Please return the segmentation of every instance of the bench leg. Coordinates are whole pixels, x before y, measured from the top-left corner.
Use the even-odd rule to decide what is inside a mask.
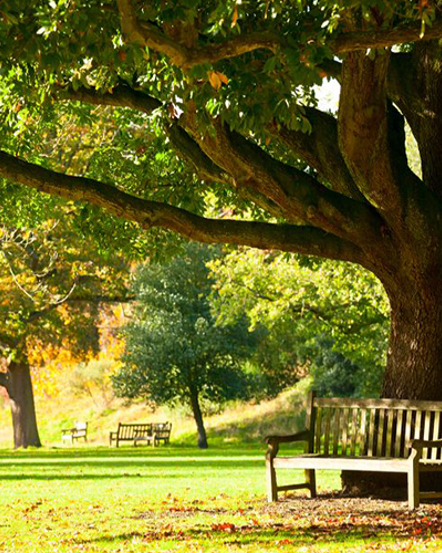
[[[420,500],[419,495],[419,469],[417,463],[413,463],[413,465],[410,469],[407,475],[408,485],[408,497],[409,509],[413,510],[419,507]]]
[[[310,497],[315,499],[317,495],[316,490],[316,478],[315,469],[306,469],[305,472],[306,480],[309,487],[310,493]]]
[[[277,484],[276,476],[276,472],[273,465],[273,459],[266,458],[266,463],[267,485],[267,496],[268,502],[278,501]]]

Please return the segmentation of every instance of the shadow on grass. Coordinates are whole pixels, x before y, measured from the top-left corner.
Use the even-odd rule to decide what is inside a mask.
[[[131,458],[138,457],[179,457],[206,458],[214,456],[219,457],[237,457],[255,455],[264,455],[265,444],[254,444],[246,445],[236,445],[211,448],[205,450],[201,450],[197,448],[183,445],[170,447],[124,447],[120,448],[100,447],[63,448],[18,450],[6,449],[0,450],[0,463],[2,459],[63,459],[61,458],[69,459],[93,457],[107,458],[126,457],[130,456]]]
[[[387,510],[375,512],[368,510],[358,512],[357,515],[342,517],[327,513],[323,517],[317,511],[314,516],[301,516],[290,522],[285,523],[259,522],[240,524],[224,523],[206,525],[198,523],[199,528],[187,528],[181,529],[175,524],[167,524],[161,528],[142,532],[137,531],[109,536],[102,536],[88,540],[80,540],[76,543],[105,543],[119,545],[127,541],[137,539],[144,542],[174,542],[183,541],[210,542],[212,546],[216,544],[252,544],[258,548],[278,544],[299,546],[315,544],[346,543],[377,544],[384,542],[427,539],[441,537],[442,533],[442,519],[437,515],[420,517],[405,511],[401,513],[396,510]]]
[[[121,450],[96,449],[36,451],[14,452],[10,454],[1,451],[0,460],[0,481],[36,480],[40,481],[91,480],[126,478],[142,478],[149,479],[161,477],[170,478],[180,478],[195,471],[208,474],[221,471],[248,471],[264,468],[264,456],[257,451],[232,449],[224,450],[199,451],[180,448],[149,449],[127,448]]]

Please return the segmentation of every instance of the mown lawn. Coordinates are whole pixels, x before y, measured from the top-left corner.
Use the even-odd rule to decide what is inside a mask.
[[[189,551],[194,552],[263,551],[310,552],[373,551],[442,551],[442,514],[438,505],[425,505],[416,513],[407,512],[406,503],[330,497],[330,492],[340,484],[337,473],[320,473],[319,482],[320,499],[311,501],[302,491],[270,506],[265,501],[264,453],[262,447],[236,448],[215,448],[204,451],[181,447],[159,448],[94,448],[86,447],[19,452],[0,450],[0,553],[58,552],[62,553],[107,551],[128,553]]]

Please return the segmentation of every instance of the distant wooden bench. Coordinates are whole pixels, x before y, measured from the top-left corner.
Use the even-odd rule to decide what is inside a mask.
[[[87,442],[87,436],[88,422],[76,422],[73,428],[66,429],[62,429],[62,441],[69,441],[72,443],[76,440],[80,439],[84,439],[85,442]]]
[[[116,431],[110,432],[110,444],[112,447],[113,441],[118,448],[120,442],[132,442],[134,446],[138,445],[144,441],[147,445],[151,443],[155,448],[162,440],[165,444],[169,443],[172,424],[167,422],[165,423],[143,423],[129,424],[119,423]]]
[[[421,499],[442,497],[442,492],[420,492],[419,477],[421,472],[442,471],[442,402],[384,399],[320,398],[311,393],[308,399],[305,430],[290,436],[269,436],[266,440],[269,445],[266,458],[268,501],[277,501],[279,491],[305,488],[310,490],[311,498],[316,496],[315,469],[336,469],[343,470],[406,473],[408,482],[408,502],[411,509],[417,508]],[[295,469],[305,469],[306,483],[278,486],[275,469]],[[305,442],[305,453],[295,456],[277,457],[280,443]]]

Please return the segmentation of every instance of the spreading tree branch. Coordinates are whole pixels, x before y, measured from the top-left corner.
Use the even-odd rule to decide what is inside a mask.
[[[120,12],[122,29],[128,41],[137,43],[167,55],[173,64],[185,70],[202,63],[214,63],[220,60],[236,57],[248,52],[263,48],[269,50],[274,51],[287,43],[275,32],[265,31],[250,33],[244,36],[242,35],[226,41],[202,47],[188,47],[175,41],[151,23],[139,22],[136,16],[130,0],[116,0]]]
[[[154,97],[131,87],[126,84],[119,84],[113,88],[112,92],[99,93],[92,89],[81,87],[76,90],[69,86],[59,86],[57,91],[60,98],[87,103],[94,105],[107,105],[117,107],[127,107],[150,114],[155,110],[163,107],[163,103]]]
[[[317,171],[319,175],[330,183],[335,191],[358,200],[365,200],[351,176],[339,149],[337,135],[337,122],[334,117],[314,108],[308,107],[304,109],[312,128],[311,133],[290,130],[283,126],[278,129],[272,127],[270,130],[275,137],[280,140],[309,165]]]
[[[315,227],[302,227],[233,220],[217,220],[201,217],[183,209],[133,196],[107,184],[91,179],[65,175],[16,158],[4,152],[0,152],[0,176],[37,190],[67,199],[87,202],[104,208],[118,217],[139,223],[144,229],[155,227],[171,230],[191,239],[207,243],[226,243],[251,246],[261,249],[275,249],[355,262],[367,267],[373,268],[361,249],[350,242],[339,238]]]
[[[405,44],[418,41],[430,41],[442,37],[442,19],[438,19],[431,24],[431,26],[427,25],[422,35],[422,21],[418,21],[393,29],[386,29],[374,31],[354,31],[340,34],[336,39],[332,40],[329,45],[335,55],[351,52],[362,51],[364,52],[370,49],[378,49],[389,48],[395,45]]]
[[[127,40],[150,48],[167,56],[173,64],[187,70],[198,64],[207,63],[214,63],[218,61],[236,57],[260,49],[265,49],[273,52],[291,45],[286,38],[273,31],[260,31],[227,39],[225,41],[200,47],[188,47],[176,41],[165,33],[152,23],[139,21],[134,10],[131,0],[116,0],[120,14],[122,30]],[[395,45],[419,41],[428,41],[442,37],[442,20],[437,19],[431,26],[427,26],[422,35],[422,21],[416,21],[395,29],[386,29],[370,31],[356,31],[339,33],[336,38],[332,38],[328,44],[332,51],[336,55],[371,49],[379,49],[390,48]],[[313,36],[311,41],[316,40]]]
[[[226,126],[215,120],[216,136],[200,135],[195,115],[189,111],[180,118],[180,125],[174,122],[166,130],[176,151],[191,163],[203,179],[234,183],[239,193],[248,197],[261,207],[268,206],[272,214],[285,217],[290,221],[300,221],[316,226],[343,238],[358,243],[362,237],[365,242],[372,244],[376,242],[381,221],[371,209],[363,203],[333,192],[323,186],[313,177],[302,171],[278,161],[238,133],[228,131]],[[361,199],[334,142],[332,151],[321,147],[318,137],[311,139],[299,132],[298,143],[303,145],[298,150],[308,163],[314,162],[313,167],[321,165],[325,169],[325,157],[332,165],[327,174],[335,183],[341,192],[345,189],[348,195]],[[126,85],[120,85],[114,89],[114,93],[105,95],[104,104],[125,107],[131,107],[150,113],[151,104],[157,105],[149,96]],[[71,99],[100,104],[101,95],[93,91],[81,89],[77,91],[68,90],[67,95]],[[327,126],[329,142],[334,140],[332,131],[336,132],[332,118],[316,110],[311,113],[321,127],[320,132]],[[319,150],[323,159],[319,160]]]

